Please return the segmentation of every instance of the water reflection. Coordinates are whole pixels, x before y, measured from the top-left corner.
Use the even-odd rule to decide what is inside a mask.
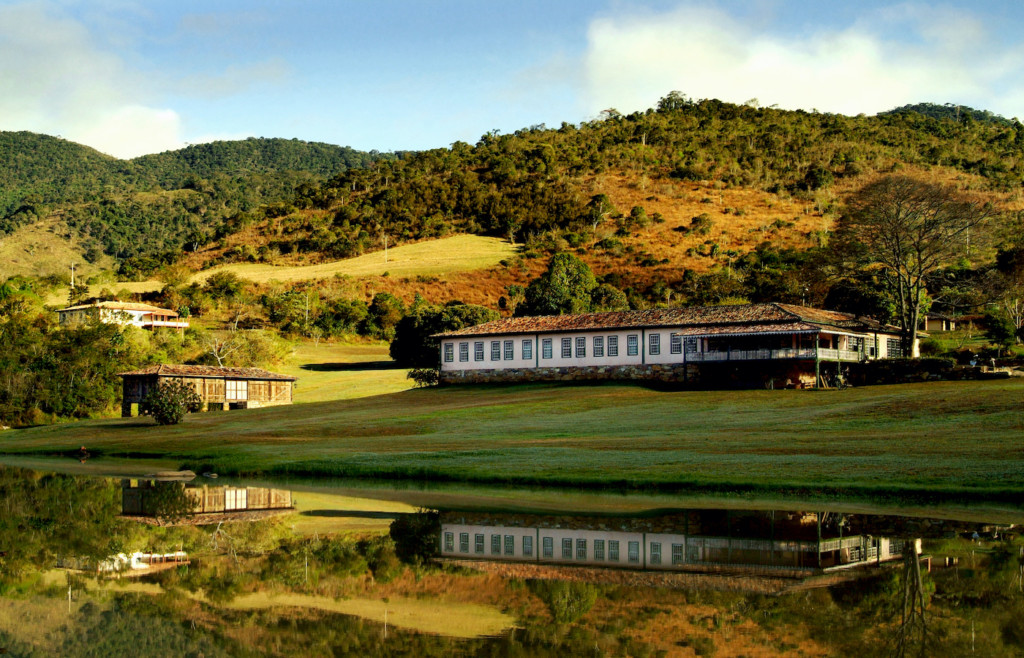
[[[169,522],[187,522],[198,525],[213,524],[229,521],[254,520],[293,510],[292,495],[289,490],[260,487],[229,485],[212,486],[208,485],[185,484],[176,478],[154,478],[148,479],[122,479],[121,484],[121,499],[122,515],[142,521]]]

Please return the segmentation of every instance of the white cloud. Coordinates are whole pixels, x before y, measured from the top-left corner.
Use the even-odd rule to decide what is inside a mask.
[[[125,65],[120,58],[97,47],[88,31],[79,23],[54,11],[48,4],[27,3],[0,7],[0,122],[3,130],[27,130],[62,136],[119,157],[128,157],[182,146],[180,120],[173,110],[151,107],[145,102],[149,93],[147,81]]]
[[[974,16],[950,9],[936,10],[913,5],[904,5],[864,17],[848,27],[794,36],[766,33],[757,25],[735,19],[720,11],[685,6],[668,13],[621,14],[592,21],[588,34],[588,48],[584,61],[588,111],[594,114],[611,106],[625,112],[649,108],[670,91],[678,90],[693,98],[717,98],[735,103],[758,97],[761,104],[851,114],[874,113],[912,102],[961,102],[1009,116],[1024,116],[1021,95],[1014,91],[1024,87],[1024,61],[1020,53],[991,47],[983,25]]]

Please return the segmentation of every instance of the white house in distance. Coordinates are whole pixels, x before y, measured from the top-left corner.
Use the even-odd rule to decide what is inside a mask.
[[[103,301],[89,304],[74,306],[57,311],[60,326],[68,326],[97,319],[102,323],[130,325],[146,329],[167,328],[183,330],[189,326],[188,321],[181,320],[177,312],[142,303],[130,303],[111,301]]]
[[[836,376],[844,363],[903,356],[899,329],[850,314],[779,303],[663,309],[504,319],[437,335],[440,343],[440,378],[442,383],[502,382],[613,379],[640,379],[682,382],[705,385],[791,387],[820,386]],[[919,356],[916,344],[908,356]]]

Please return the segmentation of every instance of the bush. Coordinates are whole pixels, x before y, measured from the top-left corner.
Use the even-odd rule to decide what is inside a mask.
[[[407,378],[412,379],[418,387],[436,386],[439,382],[439,370],[431,368],[416,368],[409,371]]]
[[[529,589],[546,603],[555,621],[561,623],[570,623],[576,621],[590,610],[596,601],[597,595],[597,589],[593,584],[575,582],[532,580],[528,582]]]
[[[151,414],[159,425],[180,424],[186,413],[198,411],[202,408],[202,401],[192,385],[177,381],[168,381],[158,385],[147,394],[143,401],[143,405],[147,413]]]
[[[924,339],[920,344],[920,352],[922,356],[933,356],[941,354],[943,351],[941,343],[937,340],[933,338]]]

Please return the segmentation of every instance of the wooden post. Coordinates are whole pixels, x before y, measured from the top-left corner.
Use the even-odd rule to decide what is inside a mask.
[[[821,388],[820,367],[820,337],[816,334],[814,335],[815,347],[815,388]]]

